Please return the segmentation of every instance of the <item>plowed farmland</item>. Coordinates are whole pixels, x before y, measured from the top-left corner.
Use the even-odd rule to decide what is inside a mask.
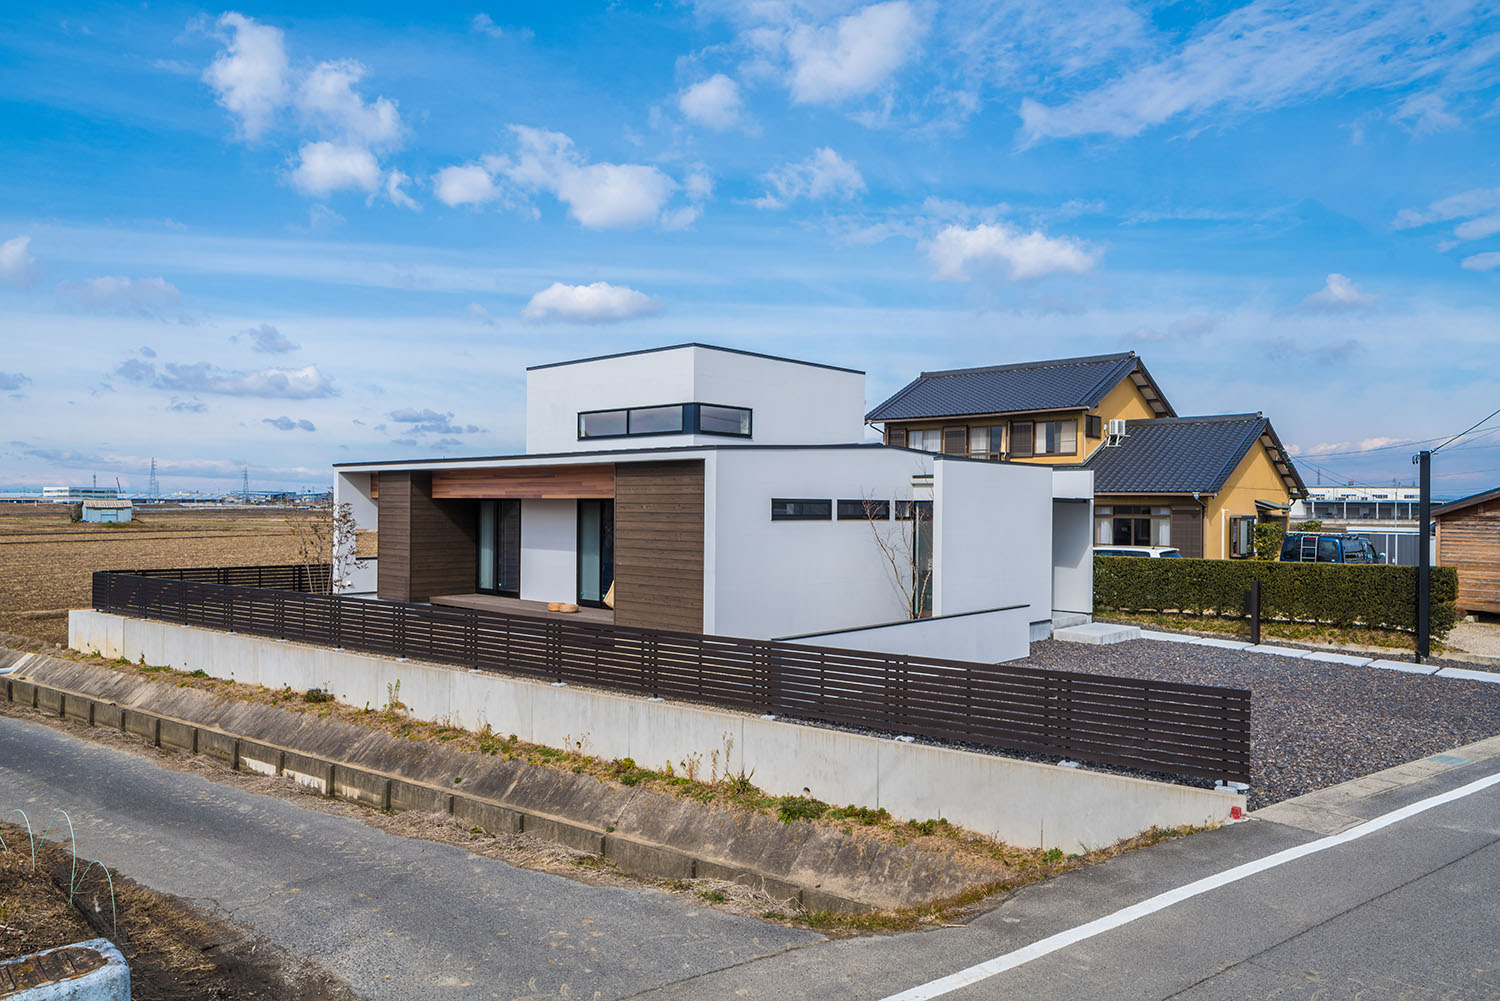
[[[117,525],[70,523],[66,505],[39,505],[10,511],[0,510],[0,631],[54,643],[66,643],[66,610],[90,606],[91,575],[94,570],[294,563],[300,561],[297,523],[330,517],[326,511],[271,509],[218,509],[138,508],[134,522]]]

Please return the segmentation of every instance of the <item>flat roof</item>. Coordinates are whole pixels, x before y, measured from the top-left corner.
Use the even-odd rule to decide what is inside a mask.
[[[696,342],[686,342],[677,344],[615,353],[529,366],[526,371],[532,371],[605,360],[689,348],[698,348],[807,366],[862,375],[866,373],[862,370],[751,351]]]
[[[632,449],[611,449],[546,453],[528,453],[487,456],[467,456],[388,460],[355,461],[335,463],[332,468],[398,467],[458,463],[510,462],[530,460],[554,460],[575,458],[596,461],[613,457],[641,458],[656,455],[676,455],[686,457],[691,454],[716,451],[813,450],[848,449],[890,449],[928,455],[938,454],[899,446],[891,446],[878,442],[854,442],[818,444],[755,444],[733,445],[705,444]]]

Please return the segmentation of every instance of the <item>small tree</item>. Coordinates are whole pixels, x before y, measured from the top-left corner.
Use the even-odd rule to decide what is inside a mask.
[[[351,584],[353,574],[368,565],[356,555],[358,527],[351,504],[344,502],[332,508],[321,507],[314,510],[313,518],[301,518],[289,513],[286,519],[297,545],[299,562],[309,565],[326,565],[331,569],[327,585],[320,579],[309,580],[309,590],[314,593],[333,593]]]
[[[1306,520],[1292,526],[1292,531],[1297,532],[1320,532],[1323,528],[1323,522],[1320,520]]]
[[[890,519],[891,512],[884,502],[867,499],[863,501],[865,515],[884,560],[888,574],[903,599],[908,618],[917,619],[932,614],[929,607],[932,570],[931,560],[921,561],[920,540],[924,523],[930,525],[931,514],[915,501],[908,501],[910,517]],[[884,508],[885,517],[879,516]]]

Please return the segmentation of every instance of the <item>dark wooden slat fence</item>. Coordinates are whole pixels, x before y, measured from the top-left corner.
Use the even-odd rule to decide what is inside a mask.
[[[329,567],[278,566],[95,572],[92,605],[101,611],[449,664],[643,695],[690,701],[800,720],[961,742],[992,749],[1036,753],[1193,778],[1250,781],[1250,692],[1242,690],[636,628],[312,593],[327,588]]]

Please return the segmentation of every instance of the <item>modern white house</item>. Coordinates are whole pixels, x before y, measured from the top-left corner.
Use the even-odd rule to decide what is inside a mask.
[[[1092,609],[1092,472],[971,459],[864,441],[864,374],[857,370],[699,344],[684,344],[534,367],[527,371],[526,454],[458,459],[353,462],[336,465],[335,502],[349,504],[359,529],[377,531],[379,554],[372,580],[351,586],[383,599],[488,608],[513,614],[550,615],[548,603],[577,604],[579,619],[645,628],[995,661],[1025,656],[1028,640],[1047,636],[1054,625],[1084,621]]]

